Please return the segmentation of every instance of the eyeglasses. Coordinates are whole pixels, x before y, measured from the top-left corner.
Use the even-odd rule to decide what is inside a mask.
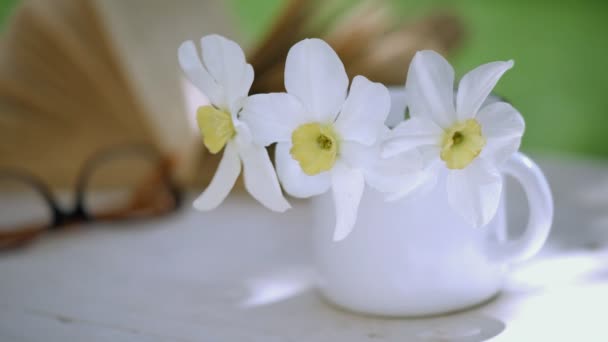
[[[175,211],[181,203],[181,193],[172,178],[171,173],[174,162],[169,157],[164,157],[155,149],[148,145],[131,144],[113,147],[99,152],[84,163],[76,182],[73,205],[70,210],[63,209],[58,199],[44,182],[30,173],[14,169],[0,169],[0,251],[25,245],[44,233],[85,222],[129,220],[155,217]]]

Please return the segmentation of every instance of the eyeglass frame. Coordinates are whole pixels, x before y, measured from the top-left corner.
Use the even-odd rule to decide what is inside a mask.
[[[59,205],[49,186],[38,177],[27,171],[14,168],[0,168],[0,179],[16,179],[32,187],[41,195],[51,212],[52,217],[49,225],[41,226],[38,232],[58,230],[68,225],[98,221],[99,219],[86,210],[85,199],[87,183],[97,166],[110,159],[132,154],[145,155],[149,160],[157,159],[157,167],[164,184],[166,185],[174,204],[166,213],[173,212],[181,206],[183,199],[182,192],[172,177],[171,172],[175,162],[170,158],[162,155],[158,150],[147,144],[136,143],[130,144],[117,145],[98,151],[85,161],[80,170],[74,190],[75,197],[72,209],[62,209]],[[16,233],[24,229],[18,228],[10,231]],[[124,221],[134,217],[123,217]]]

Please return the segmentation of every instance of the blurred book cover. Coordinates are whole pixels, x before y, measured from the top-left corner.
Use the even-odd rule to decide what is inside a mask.
[[[186,0],[171,4],[162,0],[24,0],[19,2],[4,29],[0,44],[0,165],[20,168],[34,174],[55,187],[68,187],[72,185],[83,162],[98,150],[114,145],[135,142],[148,144],[173,157],[176,177],[182,186],[200,187],[209,182],[221,157],[205,152],[194,118],[197,107],[206,103],[206,97],[184,79],[177,65],[176,49],[183,40],[197,39],[206,34],[219,33],[249,46],[248,59],[257,74],[251,93],[283,91],[283,64],[289,47],[305,37],[321,37],[331,44],[343,61],[350,77],[360,74],[388,85],[400,85],[406,74],[408,63],[418,49],[433,49],[445,54],[456,48],[462,40],[463,28],[458,18],[448,13],[434,13],[414,21],[404,20],[394,15],[390,2],[379,0],[285,1],[261,40],[250,42],[240,36],[232,13],[222,0]],[[125,176],[123,170],[111,176],[118,184]]]

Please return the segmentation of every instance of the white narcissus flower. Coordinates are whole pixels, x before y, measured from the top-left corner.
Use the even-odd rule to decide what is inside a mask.
[[[501,76],[513,66],[513,61],[487,63],[471,71],[461,79],[454,100],[454,70],[442,56],[432,51],[419,51],[411,62],[405,87],[410,117],[395,128],[383,146],[383,157],[389,157],[415,149],[419,150],[428,164],[428,171],[436,174],[447,171],[446,183],[448,202],[453,209],[468,222],[477,227],[487,224],[494,216],[498,207],[502,189],[502,178],[498,168],[519,148],[525,126],[523,118],[510,104],[503,102],[484,103]]]
[[[241,171],[241,163],[243,168],[245,187],[252,196],[269,209],[280,212],[287,210],[290,206],[283,196],[273,167],[265,148],[253,142],[249,127],[238,117],[253,81],[254,73],[252,66],[246,62],[242,49],[234,42],[218,35],[209,35],[201,38],[202,60],[193,41],[186,41],[178,48],[178,57],[180,65],[189,80],[207,96],[211,104],[199,108],[197,112],[197,121],[203,137],[204,144],[210,152],[215,154],[224,149],[224,153],[217,170],[210,184],[194,203],[194,207],[200,210],[210,210],[216,208],[226,197],[234,185]]]
[[[355,222],[359,203],[366,183],[373,188],[383,192],[415,187],[418,177],[403,177],[410,172],[413,176],[423,166],[417,152],[384,161],[380,156],[380,139],[388,130],[384,124],[390,108],[390,97],[386,87],[360,76],[354,78],[347,97],[349,81],[342,62],[328,44],[318,39],[306,39],[293,46],[288,53],[285,68],[285,86],[287,93],[260,94],[248,97],[241,118],[251,126],[255,141],[262,145],[267,145],[277,142],[275,154],[277,173],[286,192],[294,196],[303,198],[318,195],[332,189],[336,212],[336,225],[333,240],[341,240],[350,233]]]

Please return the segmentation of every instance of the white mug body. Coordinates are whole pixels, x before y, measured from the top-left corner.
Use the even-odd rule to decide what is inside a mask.
[[[484,227],[474,228],[452,210],[448,204],[445,187],[445,173],[436,185],[427,192],[393,202],[384,202],[385,195],[366,187],[360,204],[357,222],[352,232],[346,239],[336,242],[332,239],[335,220],[334,207],[331,192],[312,199],[314,222],[313,243],[316,265],[319,275],[319,287],[324,296],[339,306],[355,311],[370,314],[389,316],[421,316],[449,312],[472,306],[487,300],[497,294],[502,287],[507,265],[488,256],[487,250],[493,243],[504,241],[506,234],[506,224],[504,196],[501,200],[496,216]]]

